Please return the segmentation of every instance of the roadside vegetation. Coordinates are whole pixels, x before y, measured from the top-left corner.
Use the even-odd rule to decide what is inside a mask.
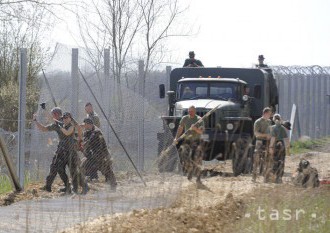
[[[241,221],[238,222],[236,232],[295,232],[308,233],[312,232],[323,233],[329,232],[330,226],[330,204],[328,201],[330,197],[330,186],[325,185],[315,189],[307,189],[294,187],[288,184],[275,187],[274,189],[258,191],[251,202],[247,206],[245,213]]]
[[[302,138],[292,143],[291,144],[291,148],[290,150],[291,154],[297,154],[306,153],[312,150],[317,150],[317,148],[323,147],[328,144],[330,143],[330,137],[328,137],[317,139],[312,139],[308,137],[302,137]]]
[[[0,194],[2,194],[10,192],[13,190],[12,184],[10,178],[6,175],[0,175]]]

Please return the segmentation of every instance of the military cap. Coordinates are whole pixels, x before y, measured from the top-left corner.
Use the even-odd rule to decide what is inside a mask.
[[[88,105],[92,105],[91,102],[87,102],[85,105],[85,107],[90,106]]]
[[[260,60],[264,60],[265,59],[263,55],[259,55],[258,58]]]
[[[67,118],[68,117],[72,118],[72,117],[71,113],[67,112],[64,112],[63,114],[63,118]]]
[[[278,120],[281,121],[281,115],[279,114],[274,114],[273,118],[274,120]]]
[[[86,124],[90,124],[93,125],[94,124],[92,119],[90,118],[86,118],[82,121]]]

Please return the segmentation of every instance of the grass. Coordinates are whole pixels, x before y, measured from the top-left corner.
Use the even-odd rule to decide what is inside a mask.
[[[319,233],[325,233],[329,232],[330,226],[330,202],[328,201],[330,198],[330,186],[326,187],[311,189],[295,188],[288,185],[284,187],[282,186],[269,191],[262,192],[251,202],[247,206],[246,212],[242,219],[238,222],[236,232],[266,232],[270,233],[277,232],[295,232],[308,233],[312,232]]]
[[[0,175],[0,195],[3,194],[8,193],[14,190],[14,186],[13,185],[11,179],[8,175]],[[31,182],[30,173],[26,172],[25,176],[24,187],[25,185],[25,189],[30,182]]]
[[[325,138],[317,139],[312,140],[312,139],[305,138],[307,139],[300,139],[292,143],[291,142],[291,147],[290,152],[293,154],[298,154],[305,153],[307,152],[323,146],[330,143],[330,138],[328,137]]]
[[[13,190],[12,183],[10,179],[7,175],[0,175],[0,194],[8,193],[9,192]]]

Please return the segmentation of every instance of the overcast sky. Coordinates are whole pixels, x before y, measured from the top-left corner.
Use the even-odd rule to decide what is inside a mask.
[[[198,30],[198,34],[188,39],[182,38],[176,38],[168,45],[173,49],[171,61],[178,66],[182,65],[190,50],[195,50],[196,58],[202,60],[205,66],[242,67],[250,67],[257,62],[257,56],[262,53],[266,59],[265,63],[272,65],[313,65],[330,66],[330,0],[324,0],[203,0],[179,0],[181,4],[190,3],[185,16]],[[65,35],[64,26],[57,28],[54,39],[64,43],[74,43]]]

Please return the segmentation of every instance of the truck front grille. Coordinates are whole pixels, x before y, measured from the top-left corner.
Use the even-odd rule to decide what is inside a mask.
[[[204,125],[206,129],[214,128],[216,124],[216,115],[214,111],[211,115],[204,120]],[[203,117],[208,111],[204,110],[196,109],[196,115],[201,116],[199,117]],[[188,111],[186,110],[184,110],[183,115],[187,115],[188,113]]]

